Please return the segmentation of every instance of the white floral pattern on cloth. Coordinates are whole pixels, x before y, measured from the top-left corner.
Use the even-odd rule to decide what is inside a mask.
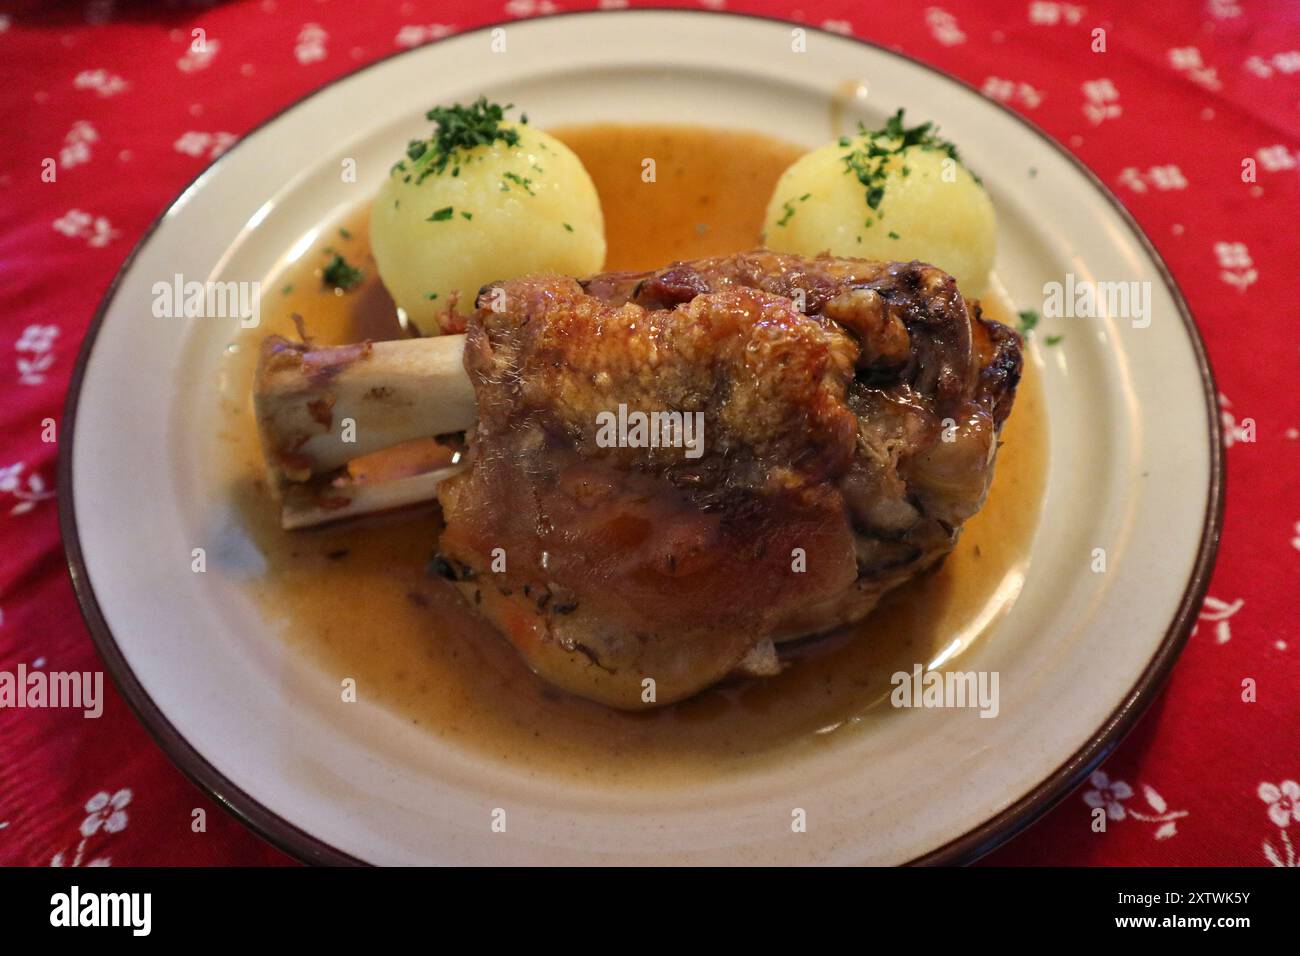
[[[945,46],[953,46],[962,44],[966,42],[967,36],[961,29],[955,16],[948,11],[937,7],[930,7],[925,10],[925,19],[932,36],[936,41]]]
[[[1272,78],[1275,74],[1290,75],[1300,71],[1300,51],[1291,50],[1276,53],[1267,58],[1259,55],[1252,55],[1244,62],[1244,67],[1259,78]]]
[[[1086,11],[1086,7],[1074,4],[1044,0],[1036,0],[1029,4],[1027,14],[1029,23],[1036,25],[1053,26],[1061,24],[1071,26],[1078,25]]]
[[[1207,7],[1207,12],[1216,19],[1228,19],[1240,17],[1243,11],[1237,0],[1208,0]]]
[[[1213,246],[1220,269],[1220,278],[1226,283],[1236,288],[1239,292],[1243,292],[1258,279],[1258,275],[1247,246],[1241,242],[1218,241]]]
[[[99,135],[93,124],[85,120],[80,120],[75,122],[66,135],[59,153],[59,164],[61,168],[68,169],[89,162],[92,157],[91,145],[98,141]]]
[[[428,24],[426,25],[404,25],[398,31],[394,41],[396,46],[406,48],[418,46],[451,35],[454,31],[454,27],[442,24]]]
[[[123,788],[110,795],[107,791],[100,791],[90,798],[84,806],[87,815],[79,827],[81,839],[69,860],[66,849],[57,852],[51,860],[51,867],[106,867],[111,866],[111,857],[102,856],[86,861],[87,849],[92,839],[101,834],[110,835],[119,833],[126,829],[130,819],[125,809],[131,802],[133,797],[132,790]]]
[[[88,246],[95,248],[101,248],[107,245],[120,234],[106,217],[93,215],[76,208],[70,210],[52,224],[55,231],[72,238],[85,238]]]
[[[983,95],[1001,103],[1021,106],[1027,109],[1036,109],[1043,101],[1045,94],[1028,83],[995,76],[988,76],[980,89]]]
[[[1124,803],[1135,795],[1131,786],[1123,780],[1112,781],[1104,771],[1097,770],[1089,778],[1091,789],[1084,792],[1082,799],[1092,809],[1104,808],[1108,819],[1118,822],[1130,818],[1144,823],[1159,824],[1153,835],[1156,840],[1165,840],[1177,834],[1177,820],[1188,815],[1188,810],[1170,811],[1164,798],[1149,785],[1142,785],[1143,795],[1152,812],[1146,813]]]
[[[523,18],[554,14],[559,11],[559,7],[550,0],[509,0],[504,7],[505,14],[514,17]]]
[[[1293,170],[1298,166],[1297,157],[1300,153],[1293,155],[1288,147],[1283,144],[1276,144],[1260,148],[1254,153],[1260,167],[1266,172],[1272,173]]]
[[[1278,847],[1274,846],[1271,840],[1265,839],[1262,845],[1263,854],[1270,864],[1276,867],[1300,867],[1300,860],[1288,833],[1290,823],[1300,822],[1300,784],[1293,780],[1285,780],[1278,784],[1261,782],[1257,790],[1258,796],[1267,806],[1267,814],[1271,822],[1278,827]]]
[[[18,500],[9,511],[10,515],[17,516],[32,510],[40,502],[54,497],[55,492],[48,489],[43,479],[36,472],[29,472],[24,483],[23,474],[26,464],[20,462],[0,468],[0,494],[10,494]]]
[[[1204,620],[1215,624],[1215,641],[1219,644],[1228,643],[1231,639],[1230,619],[1244,606],[1244,599],[1239,598],[1231,602],[1226,602],[1212,596],[1207,596],[1192,631],[1194,637],[1199,630],[1200,621]]]
[[[301,29],[297,37],[294,49],[294,54],[298,63],[303,65],[324,60],[327,55],[327,42],[330,35],[317,23],[307,23]]]
[[[177,152],[196,157],[201,157],[205,155],[211,160],[220,156],[234,144],[238,138],[235,134],[224,131],[212,132],[186,131],[172,145]]]
[[[1118,178],[1121,183],[1135,192],[1144,193],[1151,187],[1158,191],[1184,190],[1189,186],[1188,181],[1179,166],[1174,163],[1151,167],[1144,173],[1136,167],[1127,167],[1122,170]]]
[[[1200,50],[1195,46],[1169,49],[1167,55],[1171,67],[1212,92],[1222,89],[1222,83],[1217,74],[1217,69],[1204,64]]]
[[[1300,550],[1300,521],[1297,521],[1293,527],[1293,532],[1294,536],[1291,539],[1291,544],[1296,550]]]
[[[206,69],[219,52],[221,46],[219,40],[206,36],[201,44],[196,41],[189,44],[186,53],[177,60],[176,64],[178,69],[184,73],[192,73]]]
[[[1085,100],[1082,110],[1091,125],[1098,126],[1109,119],[1116,119],[1122,116],[1122,106],[1120,102],[1120,95],[1112,80],[1108,78],[1101,78],[1083,83],[1081,87]]]
[[[46,381],[45,373],[50,369],[54,361],[53,346],[61,330],[57,326],[34,324],[26,327],[15,345],[16,357],[16,367],[19,374],[19,382],[24,385],[35,386],[42,384]]]
[[[73,80],[73,88],[79,90],[92,90],[102,97],[110,97],[130,89],[130,84],[120,76],[111,73],[104,69],[95,69],[80,71]]]

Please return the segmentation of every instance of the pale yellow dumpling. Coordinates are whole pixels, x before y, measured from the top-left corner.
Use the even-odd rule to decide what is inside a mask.
[[[977,298],[986,289],[995,254],[996,218],[991,201],[982,186],[954,156],[955,150],[928,134],[906,140],[883,130],[860,134],[814,150],[797,161],[780,177],[768,207],[765,222],[765,244],[774,250],[812,256],[820,252],[880,260],[922,260],[953,274],[964,295]],[[920,138],[918,145],[903,145]],[[901,119],[891,132],[901,129]]]
[[[490,282],[542,271],[581,276],[600,271],[605,255],[603,216],[594,183],[576,155],[559,140],[526,124],[493,120],[482,101],[472,107],[453,107],[444,113],[444,122],[461,123],[495,138],[483,145],[450,148],[435,135],[422,145],[414,141],[407,157],[390,172],[375,198],[370,224],[371,247],[383,282],[398,305],[424,334],[437,333],[434,315],[445,307],[452,293],[458,293],[461,312],[472,309],[478,289]]]

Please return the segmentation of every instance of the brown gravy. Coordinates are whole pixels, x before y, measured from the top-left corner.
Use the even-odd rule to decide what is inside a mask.
[[[646,787],[727,774],[760,760],[788,758],[805,749],[828,746],[852,728],[889,717],[890,674],[918,663],[949,662],[996,623],[1018,596],[1044,485],[1046,436],[1041,388],[1030,363],[1012,416],[1005,427],[995,480],[984,509],[967,524],[959,544],[940,569],[893,592],[869,619],[849,631],[795,647],[793,664],[777,678],[722,685],[674,706],[636,715],[614,711],[555,691],[530,672],[509,645],[465,607],[449,586],[425,572],[440,526],[436,506],[309,533],[280,531],[276,504],[265,489],[249,394],[258,340],[272,332],[294,334],[290,313],[302,313],[317,340],[334,343],[398,336],[392,307],[367,248],[365,209],[323,233],[319,244],[268,285],[259,326],[231,345],[223,368],[222,439],[227,444],[230,488],[250,539],[266,560],[267,571],[253,586],[269,620],[290,648],[313,657],[332,680],[355,677],[359,692],[444,740],[532,770]],[[609,269],[650,268],[678,259],[729,253],[755,245],[768,197],[778,176],[803,150],[765,136],[685,127],[595,126],[555,131],[581,156],[600,193],[606,222]],[[328,245],[365,269],[365,284],[345,296],[322,287],[320,275]],[[640,180],[645,156],[657,159],[657,183]]]

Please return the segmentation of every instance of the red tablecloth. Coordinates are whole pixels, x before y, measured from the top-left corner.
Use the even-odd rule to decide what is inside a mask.
[[[1078,154],[1129,206],[1169,263],[1192,306],[1218,376],[1230,474],[1226,523],[1218,564],[1199,625],[1161,698],[1093,780],[988,860],[1010,864],[1296,864],[1300,851],[1300,638],[1296,626],[1300,581],[1300,357],[1295,290],[1300,253],[1300,7],[1251,0],[1121,3],[792,0],[727,0],[725,6],[871,38],[957,74],[1036,122]],[[105,287],[149,222],[196,172],[259,121],[327,81],[396,50],[489,22],[596,6],[588,1],[514,0],[505,3],[281,0],[130,5],[93,0],[78,4],[0,4],[0,432],[0,669],[97,670],[100,665],[74,603],[56,524],[55,454],[46,419],[57,420],[79,343]],[[256,864],[287,861],[182,778],[109,686],[103,717],[90,721],[71,710],[0,710],[0,862],[35,865]],[[1090,807],[1107,805],[1111,823],[1104,835],[1090,829]],[[205,30],[208,53],[189,53],[192,30]],[[207,832],[192,832],[193,809],[207,808]],[[1243,701],[1242,682],[1257,685],[1257,700]],[[1105,30],[1105,52],[1093,51],[1097,29]]]

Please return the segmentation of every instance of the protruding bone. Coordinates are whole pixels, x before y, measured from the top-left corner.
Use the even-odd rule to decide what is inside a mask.
[[[302,484],[290,484],[284,490],[281,524],[286,530],[294,530],[426,502],[435,499],[438,483],[465,469],[463,464],[370,484],[343,483],[318,489]]]
[[[462,364],[464,336],[448,336],[317,348],[272,335],[263,344],[254,386],[254,404],[262,444],[274,483],[306,481],[310,476],[342,467],[349,461],[408,440],[467,430],[476,422],[474,391]]]

